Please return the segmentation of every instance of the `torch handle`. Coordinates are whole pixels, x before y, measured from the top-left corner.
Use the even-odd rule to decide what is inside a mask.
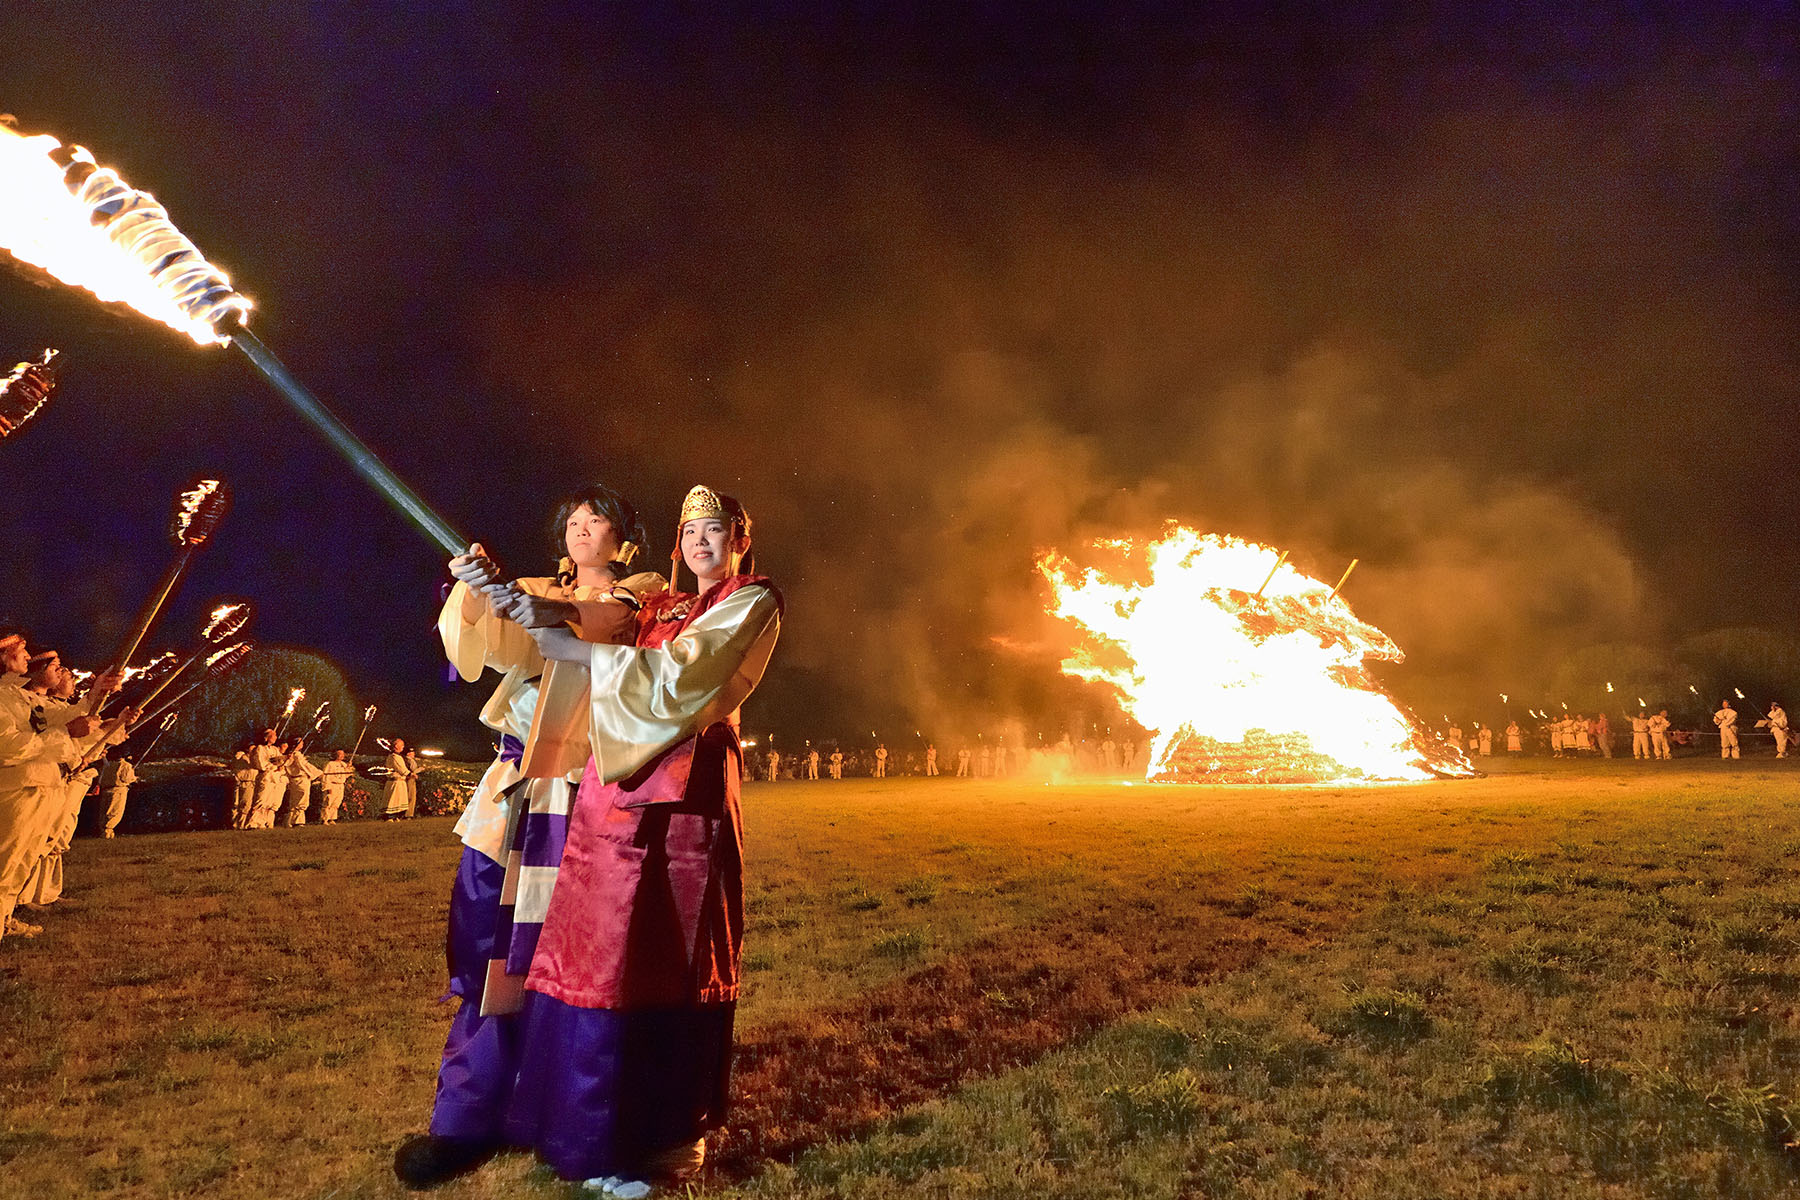
[[[135,706],[141,709],[146,707],[173,684],[180,676],[211,649],[211,645],[205,645],[177,665],[152,691],[137,700]]]
[[[112,668],[115,673],[124,670],[179,585],[193,554],[194,546],[183,546],[179,550],[154,591],[140,613]],[[89,714],[97,712],[106,697],[97,692],[89,704]]]
[[[349,462],[354,469],[412,523],[452,556],[463,553],[470,543],[431,508],[371,450],[349,428],[288,371],[283,363],[249,330],[239,325],[226,329],[233,344],[245,354],[297,411],[311,422]]]
[[[166,731],[166,728],[159,728],[156,736],[152,738],[150,742],[139,754],[139,760],[140,764],[148,763],[150,753]]]

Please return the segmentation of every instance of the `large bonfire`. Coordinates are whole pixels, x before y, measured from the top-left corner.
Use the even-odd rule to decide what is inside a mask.
[[[1094,545],[1121,558],[1133,580],[1118,579],[1095,569],[1080,571],[1060,553],[1044,554],[1038,565],[1052,589],[1051,614],[1079,625],[1083,638],[1062,664],[1066,673],[1112,686],[1132,718],[1155,734],[1146,775],[1151,781],[1266,782],[1414,781],[1475,773],[1461,752],[1423,730],[1376,684],[1368,664],[1403,661],[1401,649],[1382,631],[1358,619],[1338,591],[1298,571],[1272,548],[1170,524],[1161,539],[1146,544],[1120,539]]]

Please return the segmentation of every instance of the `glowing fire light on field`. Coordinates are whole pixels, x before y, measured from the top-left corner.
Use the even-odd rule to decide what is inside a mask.
[[[1173,525],[1149,545],[1118,539],[1095,544],[1141,562],[1147,582],[1116,581],[1097,570],[1079,571],[1059,553],[1045,554],[1037,564],[1052,588],[1051,613],[1081,626],[1085,638],[1062,663],[1065,673],[1113,686],[1133,718],[1155,734],[1146,775],[1149,780],[1298,782],[1416,780],[1474,773],[1462,752],[1423,732],[1377,685],[1367,670],[1368,661],[1402,661],[1400,648],[1380,630],[1357,619],[1337,590],[1298,571],[1272,548]]]

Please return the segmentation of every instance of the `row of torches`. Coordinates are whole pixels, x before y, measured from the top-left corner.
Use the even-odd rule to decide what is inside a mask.
[[[469,542],[427,506],[293,376],[245,325],[252,305],[173,223],[164,207],[150,194],[136,189],[82,148],[42,135],[27,138],[0,122],[0,245],[19,261],[108,301],[122,302],[202,343],[236,345],[290,404],[313,424],[368,482],[443,549],[461,553]],[[252,607],[243,601],[219,604],[188,655],[166,655],[139,669],[128,663],[179,587],[194,554],[206,545],[231,504],[229,489],[219,480],[202,480],[180,494],[170,528],[176,556],[140,612],[112,668],[132,684],[155,684],[130,702],[144,713],[136,728],[160,720],[158,738],[174,723],[175,708],[197,689],[241,666],[252,650],[249,641],[231,642],[250,622]],[[37,359],[19,363],[0,379],[0,442],[18,433],[45,407],[58,387],[59,352],[48,348]],[[305,689],[295,689],[278,725],[284,731]],[[314,734],[329,720],[329,704],[321,703],[311,719]],[[366,708],[356,742],[358,749],[377,711],[372,704]],[[96,694],[89,700],[90,712],[103,707],[106,697]],[[189,681],[152,708],[183,677]]]

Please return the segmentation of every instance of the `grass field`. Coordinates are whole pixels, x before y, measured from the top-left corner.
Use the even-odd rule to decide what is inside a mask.
[[[733,1118],[700,1191],[710,1196],[1774,1197],[1800,1187],[1800,770],[1692,759],[1672,765],[1538,762],[1458,784],[1356,789],[1040,787],[971,781],[753,785],[747,793],[750,917]],[[339,1197],[404,1195],[388,1174],[392,1146],[424,1125],[449,1005],[442,1005],[442,913],[457,850],[447,819],[236,833],[191,833],[79,842],[68,860],[71,902],[45,915],[42,938],[0,942],[0,1198],[71,1196]],[[438,1192],[448,1197],[565,1196],[569,1189],[516,1154]]]

